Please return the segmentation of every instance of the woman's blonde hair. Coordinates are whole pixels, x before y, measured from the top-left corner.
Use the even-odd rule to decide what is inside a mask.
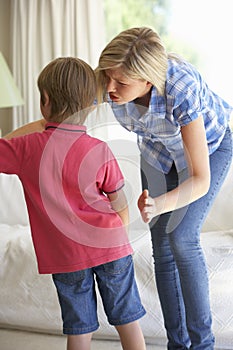
[[[136,27],[124,31],[119,34],[113,39],[109,43],[102,52],[100,56],[98,66],[95,71],[97,79],[98,100],[102,100],[106,93],[107,78],[104,72],[109,69],[116,69],[121,68],[124,75],[132,79],[140,79],[148,81],[157,88],[158,94],[163,95],[165,86],[167,67],[167,63],[168,57],[165,49],[158,34],[151,29],[146,27]]]
[[[95,101],[97,91],[95,74],[92,68],[87,63],[80,59],[71,57],[61,57],[52,61],[43,69],[38,78],[37,82],[41,97],[41,103],[44,104],[45,100],[44,91],[48,94],[51,104],[51,114],[49,118],[49,121],[61,122],[75,113],[80,113],[84,110],[93,105],[94,99]]]

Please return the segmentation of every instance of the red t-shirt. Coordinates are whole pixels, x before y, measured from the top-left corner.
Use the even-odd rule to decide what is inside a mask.
[[[39,273],[49,273],[68,272],[88,268],[121,258],[132,253],[125,228],[118,214],[112,209],[106,194],[117,191],[124,186],[124,179],[117,162],[107,144],[100,140],[86,134],[86,127],[66,124],[48,123],[44,132],[31,134],[9,140],[0,139],[0,171],[9,174],[17,174],[23,185],[31,228],[33,241],[38,263]]]

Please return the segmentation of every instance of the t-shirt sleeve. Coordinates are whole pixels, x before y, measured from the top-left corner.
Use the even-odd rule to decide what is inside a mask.
[[[21,143],[18,137],[10,140],[0,139],[0,172],[2,173],[19,175],[20,169],[21,159],[24,153],[22,141]]]
[[[119,165],[114,155],[106,143],[102,143],[103,150],[103,154],[102,152],[103,157],[102,164],[97,174],[97,185],[102,192],[106,193],[111,193],[121,189],[124,185],[124,178]]]

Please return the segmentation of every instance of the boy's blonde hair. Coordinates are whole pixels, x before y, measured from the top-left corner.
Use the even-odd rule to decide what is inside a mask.
[[[45,100],[44,91],[48,94],[51,104],[51,114],[48,121],[61,122],[75,113],[82,115],[82,111],[93,105],[94,100],[96,97],[96,80],[94,72],[90,66],[87,63],[80,59],[71,57],[61,57],[52,61],[43,69],[38,78],[38,86],[41,97],[41,103],[44,104]],[[85,120],[86,114],[84,118]]]
[[[140,79],[148,81],[154,85],[161,96],[164,92],[167,68],[168,57],[165,49],[158,34],[151,29],[146,27],[136,27],[124,31],[119,34],[113,39],[109,43],[102,52],[100,56],[98,66],[95,71],[97,79],[98,91],[98,100],[100,101],[105,96],[106,90],[107,78],[104,72],[108,69],[116,69],[121,68],[126,77],[133,79]]]

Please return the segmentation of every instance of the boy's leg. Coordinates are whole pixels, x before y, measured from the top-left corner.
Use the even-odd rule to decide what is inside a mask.
[[[67,337],[67,350],[90,350],[90,345],[93,332],[97,330],[99,326],[97,315],[97,308],[95,288],[94,279],[94,275],[91,268],[84,270],[66,273],[58,273],[52,275],[54,283],[57,289],[58,297],[61,308],[61,311],[63,323],[63,332]]]
[[[144,337],[140,326],[138,321],[134,321],[132,322],[124,325],[116,326],[115,327],[117,331],[119,334],[123,350],[145,350],[146,348]]]
[[[115,327],[119,334],[121,340],[122,346],[124,350],[146,350],[145,343],[140,325],[138,321],[141,317],[145,315],[145,310],[141,303],[140,297],[135,279],[134,272],[133,260],[131,255],[93,268],[96,274],[96,278],[103,303],[105,312],[107,316],[109,323]]]
[[[90,350],[91,348],[91,343],[92,333],[86,333],[88,334],[72,335],[68,335],[67,340],[67,350]]]

